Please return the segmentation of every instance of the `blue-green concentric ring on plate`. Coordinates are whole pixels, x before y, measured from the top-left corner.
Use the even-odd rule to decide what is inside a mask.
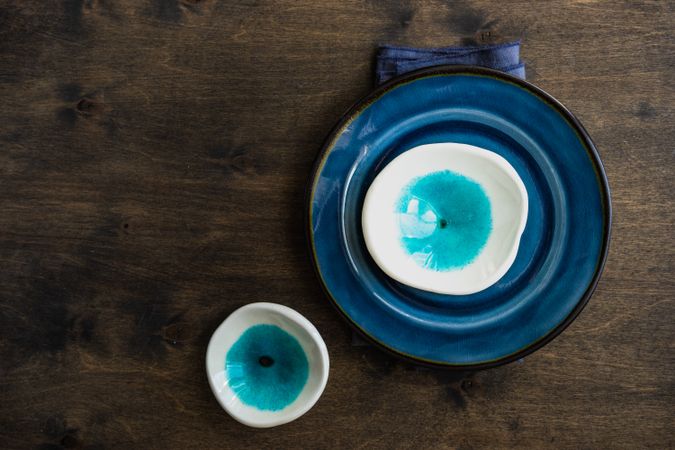
[[[467,369],[488,367],[510,362],[538,349],[559,334],[574,319],[589,300],[604,266],[610,237],[611,211],[609,188],[600,158],[587,132],[573,115],[551,96],[527,82],[490,69],[460,66],[438,66],[403,75],[381,86],[350,109],[332,131],[318,157],[308,189],[308,234],[313,262],[324,289],[341,314],[368,339],[400,357],[435,366]],[[500,154],[515,168],[527,188],[529,203],[528,220],[514,264],[503,278],[486,290],[471,295],[449,296],[420,291],[393,281],[375,265],[364,244],[360,222],[363,199],[371,182],[386,164],[401,153],[416,146],[440,142],[459,142],[484,148]]]

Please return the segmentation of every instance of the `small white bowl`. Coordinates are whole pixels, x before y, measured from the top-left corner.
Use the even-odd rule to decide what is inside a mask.
[[[317,329],[302,315],[290,308],[278,304],[261,302],[246,305],[233,312],[215,331],[209,343],[206,356],[206,366],[208,379],[212,390],[218,401],[228,414],[238,421],[251,427],[264,428],[276,426],[293,421],[310,410],[320,397],[326,385],[329,371],[329,360],[327,348]],[[294,400],[280,408],[271,409],[246,403],[240,398],[242,386],[246,389],[246,364],[257,364],[258,355],[251,355],[254,359],[243,364],[232,365],[227,358],[228,353],[232,348],[249,329],[261,325],[265,325],[283,337],[299,344],[306,359],[306,365],[302,369],[308,371],[305,381]],[[273,360],[270,355],[260,355],[259,362],[265,367],[272,364],[283,364]],[[268,337],[252,347],[270,347],[269,335],[262,335]],[[261,381],[257,380],[250,385],[254,396],[259,389]],[[274,383],[268,383],[262,388],[274,392],[275,387]],[[254,371],[266,370],[259,367],[253,367]],[[283,358],[283,352],[273,357]],[[283,374],[282,378],[289,375],[288,371]],[[283,384],[279,384],[279,389],[284,389]],[[267,362],[262,358],[268,358]]]
[[[419,146],[404,152],[389,163],[377,176],[367,191],[362,212],[362,229],[367,248],[377,265],[390,277],[412,287],[441,294],[456,295],[472,294],[486,289],[504,276],[515,260],[528,215],[528,198],[525,186],[515,169],[502,157],[495,153],[475,146],[456,143],[437,143]],[[420,253],[413,257],[402,243],[403,228],[401,214],[396,208],[404,189],[419,178],[442,171],[450,171],[478,184],[489,201],[492,228],[478,254],[464,266],[448,270],[426,267],[420,263]],[[430,233],[435,232],[435,216],[430,214]],[[435,249],[426,247],[421,255],[432,254]]]

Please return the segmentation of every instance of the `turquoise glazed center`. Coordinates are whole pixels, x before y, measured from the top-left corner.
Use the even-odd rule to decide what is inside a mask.
[[[248,328],[231,347],[226,356],[226,370],[230,387],[243,404],[265,411],[279,411],[291,404],[300,394],[308,379],[309,367],[307,356],[296,338],[276,325],[261,324]]]
[[[400,239],[402,246],[419,266],[441,272],[459,269],[469,264],[478,256],[485,245],[492,230],[491,205],[488,197],[481,186],[473,180],[455,172],[445,170],[431,173],[415,178],[403,188],[395,207],[400,231]]]

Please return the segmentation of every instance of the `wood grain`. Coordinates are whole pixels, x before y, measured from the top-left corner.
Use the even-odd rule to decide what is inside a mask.
[[[674,3],[665,1],[415,1],[241,0],[0,0],[0,448],[182,448],[534,448],[538,449],[673,448],[675,423],[674,189]],[[369,347],[350,346],[351,334],[323,296],[308,259],[303,233],[303,190],[317,149],[340,113],[372,87],[372,58],[377,44],[440,45],[500,41],[521,37],[528,78],[564,102],[585,124],[603,157],[613,194],[614,224],[609,260],[595,296],[577,321],[559,338],[521,363],[473,374],[452,374],[412,369]],[[302,419],[274,430],[251,430],[233,421],[221,410],[208,389],[203,365],[206,343],[215,326],[237,307],[261,299],[286,304],[305,314],[324,335],[331,355],[331,377],[321,401]]]

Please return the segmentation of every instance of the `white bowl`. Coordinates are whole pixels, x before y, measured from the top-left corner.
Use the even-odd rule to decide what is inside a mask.
[[[456,143],[437,143],[419,146],[404,152],[389,163],[377,176],[367,191],[362,212],[362,225],[366,246],[377,265],[390,277],[412,287],[441,294],[458,295],[470,294],[484,290],[504,276],[515,260],[528,215],[528,198],[525,186],[516,171],[504,158],[493,152],[474,146]],[[419,198],[411,194],[410,186],[427,176],[427,188],[441,178],[448,173],[471,188],[472,195],[482,191],[479,201],[483,212],[489,211],[490,219],[483,213],[483,219],[491,221],[491,229],[487,228],[487,222],[478,223],[473,230],[470,225],[478,217],[469,210],[459,218],[456,230],[434,209],[433,200]],[[459,255],[459,251],[448,252],[447,235],[433,233],[456,233],[454,239],[474,246],[461,250],[474,257],[465,259],[467,264],[441,267],[438,262],[452,257],[451,253]],[[462,190],[447,193],[447,184],[437,184],[436,198],[447,211],[450,202],[466,200],[455,196]],[[469,239],[460,239],[476,230],[486,230],[484,235]],[[418,246],[412,254],[411,245]],[[462,217],[469,217],[462,225]],[[400,209],[405,202],[407,210]]]
[[[209,343],[206,356],[206,369],[211,388],[221,406],[236,420],[248,426],[262,428],[272,427],[293,421],[311,409],[321,395],[326,385],[329,371],[329,359],[326,346],[317,329],[304,317],[292,309],[282,305],[262,302],[246,305],[233,312],[215,331]],[[258,350],[271,354],[257,354]],[[280,398],[285,401],[272,400]]]

